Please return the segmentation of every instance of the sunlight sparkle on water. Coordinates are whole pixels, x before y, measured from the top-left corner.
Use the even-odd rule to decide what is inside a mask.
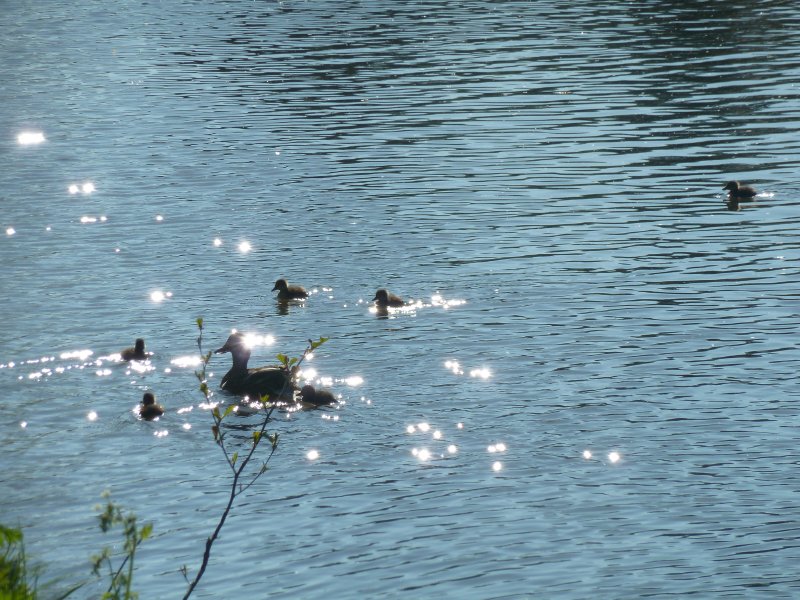
[[[188,355],[176,357],[169,362],[178,367],[183,368],[194,367],[199,366],[202,362],[202,358],[198,355]]]
[[[213,240],[213,244],[216,248],[217,247],[221,246],[223,242],[222,241],[220,238],[216,238]]]
[[[20,427],[24,429],[27,428],[27,424],[28,425],[26,421],[22,421],[21,423],[20,421]]]
[[[461,368],[460,364],[455,360],[447,360],[444,364],[446,369],[452,371],[455,375],[463,374],[463,370]]]
[[[164,217],[161,215],[156,215],[155,220],[158,222],[160,222],[164,220]]]
[[[16,232],[14,228],[12,227],[8,227],[6,230],[6,234],[9,236],[11,236],[15,234]]]
[[[416,429],[414,425],[408,425],[406,429],[406,431],[408,434],[412,434],[416,432]]]
[[[186,430],[190,430],[191,428],[191,424],[187,423],[184,423],[182,426],[183,429]]]
[[[584,450],[582,454],[583,458],[588,460],[592,458],[592,454],[590,450],[586,449],[588,450]]]
[[[25,131],[19,134],[17,140],[20,145],[34,145],[42,143],[47,140],[42,132]]]
[[[90,411],[87,415],[87,418],[89,421],[93,421],[97,420],[98,416],[98,414],[94,411]]]
[[[252,247],[250,243],[246,241],[242,241],[238,246],[239,251],[242,253],[247,253],[251,251]]]
[[[95,191],[96,188],[92,182],[87,182],[82,185],[81,189],[84,194],[89,194]]]
[[[608,458],[611,463],[613,464],[618,462],[621,458],[620,454],[615,451],[613,451],[608,454]]]
[[[155,432],[154,431],[154,436],[157,437],[162,438],[160,437],[165,437],[169,434],[168,430],[160,430]]]
[[[469,372],[471,377],[477,377],[485,380],[491,377],[491,371],[487,368],[480,368],[478,369],[473,369]]]
[[[441,431],[437,430],[433,432],[433,438],[436,439],[441,439],[442,435]]]
[[[244,341],[245,345],[249,348],[253,348],[257,346],[269,346],[274,344],[275,340],[274,336],[270,335],[261,335],[249,333],[250,334],[245,334]]]
[[[425,432],[429,431],[430,427],[429,423],[425,422],[422,422],[417,425],[420,431]]]
[[[496,472],[498,472],[502,470],[503,466],[503,464],[499,461],[497,461],[492,464],[492,470]]]
[[[160,290],[156,290],[150,293],[150,297],[153,302],[159,303],[167,299],[172,297],[172,292],[164,292]]]
[[[351,376],[344,380],[345,384],[351,387],[356,387],[362,385],[364,381],[362,377],[358,376]]]
[[[60,353],[59,358],[63,360],[69,359],[76,358],[83,361],[93,354],[93,351],[86,349],[69,352]]]
[[[426,461],[431,458],[431,454],[429,450],[425,449],[420,449],[414,448],[411,453],[417,458],[422,461]]]
[[[504,452],[507,450],[506,446],[504,443],[500,442],[501,443],[492,444],[487,447],[487,450],[489,453]]]
[[[448,453],[453,454],[457,453],[457,446],[453,444],[449,444],[447,448]]]
[[[80,191],[80,187],[76,184],[70,184],[68,188],[68,192],[72,195],[76,194]]]
[[[316,450],[312,450],[307,451],[306,458],[309,460],[317,460],[319,457],[319,452]]]

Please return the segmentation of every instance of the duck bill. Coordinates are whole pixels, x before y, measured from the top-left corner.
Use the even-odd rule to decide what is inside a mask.
[[[226,346],[228,345],[223,345],[225,346],[221,347],[214,351],[214,354],[225,353],[229,352],[231,350]]]

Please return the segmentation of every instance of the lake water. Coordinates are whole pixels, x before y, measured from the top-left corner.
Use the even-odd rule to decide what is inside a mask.
[[[176,598],[186,590],[180,566],[194,570],[228,495],[230,473],[210,433],[211,420],[186,357],[197,356],[195,318],[205,318],[205,349],[218,348],[232,329],[275,338],[255,349],[251,365],[269,364],[278,352],[299,355],[309,338],[331,337],[308,365],[343,401],[339,408],[278,415],[273,426],[282,439],[269,471],[236,504],[195,598],[484,598],[797,597],[800,593],[800,422],[797,333],[800,322],[800,179],[800,7],[786,2],[647,0],[636,2],[362,2],[229,2],[5,3],[0,16],[0,182],[2,186],[0,382],[3,386],[0,522],[24,527],[29,555],[64,585],[90,576],[89,556],[120,536],[99,533],[94,508],[104,490],[155,528],[137,556],[135,586],[143,598]],[[379,286],[422,304],[382,319],[368,308]],[[722,185],[733,178],[756,185],[761,194],[739,211],[727,210]],[[281,309],[270,289],[279,276],[312,289],[309,301]],[[143,336],[154,358],[135,369],[110,355]],[[159,422],[140,422],[132,411],[148,388],[168,410]],[[227,354],[211,360],[213,390],[231,362]],[[42,143],[19,144],[22,132],[42,132]],[[104,588],[92,582],[76,596],[97,597]],[[214,399],[229,404],[237,399],[217,390]]]

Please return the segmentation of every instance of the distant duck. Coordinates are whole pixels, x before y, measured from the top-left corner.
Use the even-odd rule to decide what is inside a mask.
[[[736,181],[730,181],[722,188],[728,190],[728,200],[731,201],[735,199],[740,201],[743,200],[749,200],[755,197],[757,194],[756,190],[752,187],[748,185],[743,185]]]
[[[335,396],[330,392],[326,390],[317,390],[311,385],[304,385],[300,392],[302,401],[305,403],[312,404],[316,406],[320,406],[333,404],[337,402]]]
[[[398,296],[389,292],[385,289],[378,289],[373,300],[378,308],[397,307],[401,307],[405,305],[404,300]]]
[[[247,345],[243,334],[237,332],[230,335],[224,345],[215,351],[215,353],[231,352],[233,364],[231,368],[222,379],[220,385],[221,389],[236,394],[245,394],[252,397],[259,398],[263,395],[269,395],[271,399],[291,397],[296,389],[295,385],[291,382],[290,375],[284,368],[277,366],[254,368],[248,368],[247,365],[251,352]]]
[[[285,279],[281,278],[276,281],[272,291],[278,290],[277,300],[285,301],[300,299],[304,299],[308,297],[308,292],[302,286],[296,285],[289,285]]]
[[[139,410],[141,418],[149,421],[161,416],[164,414],[164,407],[156,403],[155,397],[152,392],[145,392]]]
[[[145,342],[143,338],[136,338],[134,347],[130,347],[123,350],[120,353],[122,360],[126,361],[137,360],[145,360],[153,354],[145,351]]]

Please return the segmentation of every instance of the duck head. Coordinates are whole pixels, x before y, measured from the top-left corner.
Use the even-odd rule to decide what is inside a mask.
[[[145,342],[143,338],[137,338],[135,341],[134,349],[137,354],[144,354],[145,350]]]
[[[282,278],[276,281],[272,290],[273,291],[280,290],[278,291],[283,291],[287,290],[288,286],[288,284],[286,280]]]
[[[237,332],[230,335],[223,346],[214,351],[215,354],[218,354],[230,352],[232,355],[234,368],[239,367],[246,368],[251,352],[245,340],[245,336],[241,333]]]
[[[728,181],[723,188],[723,189],[730,190],[728,191],[734,192],[738,191],[740,185],[738,181]]]
[[[142,399],[142,405],[145,406],[154,405],[155,403],[155,397],[153,393],[151,392],[145,392]]]
[[[377,289],[375,296],[372,300],[384,304],[388,303],[388,293],[386,289]]]

